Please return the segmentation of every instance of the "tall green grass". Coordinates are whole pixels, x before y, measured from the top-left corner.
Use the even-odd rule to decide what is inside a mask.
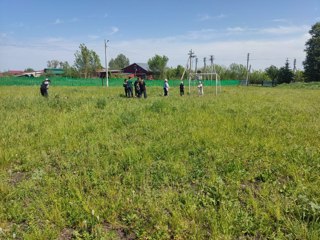
[[[320,239],[320,124],[320,94],[318,90],[304,89],[246,87],[225,87],[220,95],[214,96],[215,89],[206,88],[204,96],[197,96],[194,89],[191,95],[178,96],[178,89],[171,89],[170,97],[162,97],[162,87],[148,88],[148,99],[129,99],[122,97],[123,88],[75,87],[52,87],[49,91],[49,98],[41,98],[38,87],[0,87],[0,238],[7,239],[231,239]]]

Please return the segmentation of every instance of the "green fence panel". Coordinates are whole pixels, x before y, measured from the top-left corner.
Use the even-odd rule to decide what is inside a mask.
[[[95,78],[91,79],[82,79],[63,77],[50,77],[52,87],[53,86],[106,86],[106,79]],[[31,77],[2,77],[0,80],[0,86],[31,86],[40,85],[45,78],[41,77],[37,78]],[[107,81],[110,87],[122,87],[124,80],[123,78],[111,78]],[[240,84],[240,80],[222,80],[217,83],[222,85],[220,86],[236,86]],[[161,80],[145,80],[147,86],[155,86],[162,87],[165,81]],[[203,86],[216,86],[216,81],[214,80],[202,80]],[[172,87],[179,86],[181,82],[180,80],[169,80],[169,85]],[[193,80],[190,83],[193,86],[197,85],[199,81]],[[189,85],[189,80],[184,80],[184,85],[187,86]]]

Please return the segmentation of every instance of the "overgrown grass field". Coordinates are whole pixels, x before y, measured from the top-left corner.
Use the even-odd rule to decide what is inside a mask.
[[[178,89],[172,89],[171,97],[162,97],[162,88],[148,88],[148,99],[128,99],[121,96],[123,88],[81,87],[50,87],[48,99],[41,97],[38,87],[0,87],[0,239],[316,239],[320,239],[320,89],[279,87],[273,88],[249,87],[225,87],[219,95],[215,96],[214,89],[205,88],[205,95],[200,97],[195,94],[178,97]]]

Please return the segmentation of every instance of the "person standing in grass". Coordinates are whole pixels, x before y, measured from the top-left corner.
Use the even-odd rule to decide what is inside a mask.
[[[164,96],[168,96],[169,90],[169,86],[168,81],[166,78],[164,82],[164,88],[163,86],[164,92]]]
[[[129,98],[133,97],[132,82],[131,78],[130,76],[127,82],[127,90],[128,96]]]
[[[140,77],[139,84],[140,92],[139,97],[143,96],[141,95],[143,94],[145,99],[146,97],[147,99],[146,86],[145,81],[141,78]]]
[[[40,87],[40,92],[42,96],[47,97],[48,97],[48,89],[51,82],[51,79],[50,81],[47,77],[42,83]]]
[[[179,87],[180,89],[180,96],[183,96],[184,94],[184,84],[182,80]]]
[[[128,80],[126,79],[125,79],[123,85],[125,93],[125,97],[129,96],[128,95],[128,91],[127,84]]]
[[[198,87],[198,91],[199,95],[203,95],[203,85],[201,81],[199,81]]]
[[[134,84],[135,96],[138,97],[139,97],[140,93],[139,82],[139,77],[135,80]]]

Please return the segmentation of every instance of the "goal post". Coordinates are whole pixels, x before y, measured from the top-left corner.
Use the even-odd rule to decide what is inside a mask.
[[[221,82],[220,77],[218,73],[214,73],[210,72],[212,73],[198,73],[194,74],[194,73],[189,74],[188,78],[189,86],[189,94],[191,94],[191,82],[194,81],[198,83],[201,81],[204,84],[210,82],[210,84],[208,84],[212,87],[215,87],[215,95],[219,95],[217,94],[221,92]]]

